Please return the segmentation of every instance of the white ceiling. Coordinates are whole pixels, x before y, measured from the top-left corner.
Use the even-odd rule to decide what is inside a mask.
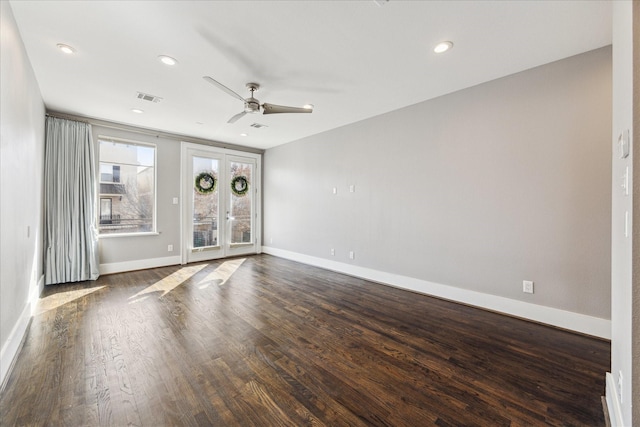
[[[37,1],[10,1],[47,109],[217,141],[265,149],[550,62],[611,44],[611,4],[607,1],[391,1],[381,6],[372,0],[344,1]],[[313,114],[246,115],[233,125],[225,122],[243,109],[242,103],[202,79],[207,74],[243,96],[249,96],[244,84],[255,81],[263,86],[255,95],[261,102],[295,106],[311,103],[316,106]],[[446,54],[433,54],[433,45],[442,40],[452,40],[456,46]],[[163,100],[156,104],[135,98],[138,91],[158,96]],[[180,63],[172,68],[161,63],[157,57],[162,54],[176,58]],[[64,55],[55,47],[59,43],[71,45],[78,51],[73,55]],[[252,122],[269,126],[261,129],[250,128]],[[144,109],[144,115],[131,112],[132,108]]]

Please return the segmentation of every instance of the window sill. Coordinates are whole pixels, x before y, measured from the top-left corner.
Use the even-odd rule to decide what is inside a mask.
[[[99,234],[98,237],[99,239],[108,238],[135,237],[152,236],[156,236],[160,235],[160,232],[139,232],[137,233],[119,233]]]

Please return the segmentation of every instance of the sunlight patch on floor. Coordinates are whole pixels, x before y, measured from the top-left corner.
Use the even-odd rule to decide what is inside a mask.
[[[152,294],[154,293],[161,292],[160,298],[182,284],[201,270],[209,265],[207,264],[199,264],[197,265],[184,267],[157,282],[129,298],[131,300],[129,304],[140,302],[144,300]]]
[[[57,308],[101,289],[106,286],[99,286],[90,288],[80,289],[65,292],[61,292],[39,299],[34,315],[36,316]]]
[[[247,259],[243,258],[235,259],[223,262],[216,270],[209,274],[201,281],[198,284],[199,289],[204,289],[213,284],[216,284],[220,286],[225,284],[227,281],[243,263]]]

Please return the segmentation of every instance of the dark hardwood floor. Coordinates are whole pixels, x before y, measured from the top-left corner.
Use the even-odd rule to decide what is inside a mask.
[[[536,426],[541,425],[604,426],[600,397],[604,392],[604,373],[609,370],[610,343],[430,297],[415,294],[266,255],[247,257],[103,276],[98,281],[47,287],[20,354],[0,399],[1,425],[132,426],[428,426]]]

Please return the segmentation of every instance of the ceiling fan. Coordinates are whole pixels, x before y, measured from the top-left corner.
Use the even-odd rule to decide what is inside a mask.
[[[246,86],[251,93],[251,96],[245,99],[240,95],[209,76],[205,76],[202,78],[232,96],[244,102],[244,111],[240,112],[229,119],[227,123],[234,123],[243,116],[248,113],[260,113],[261,107],[264,114],[291,113],[311,113],[313,110],[312,106],[306,107],[295,107],[278,105],[265,103],[261,104],[254,96],[254,92],[258,90],[260,86],[258,83],[247,83]]]

